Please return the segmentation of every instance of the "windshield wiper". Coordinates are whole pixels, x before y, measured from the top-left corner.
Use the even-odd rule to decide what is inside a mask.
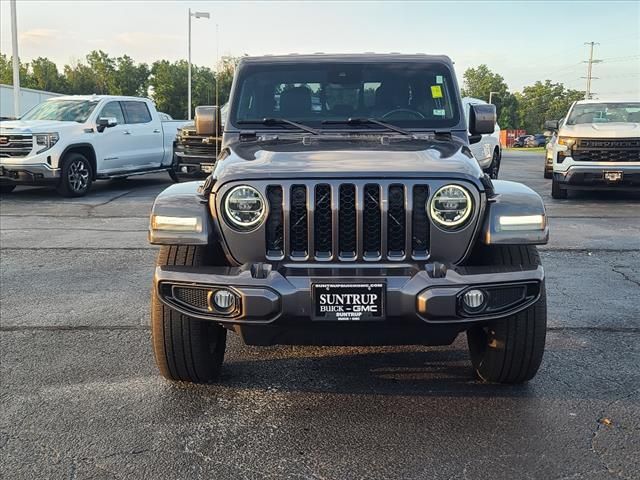
[[[258,124],[269,125],[286,124],[315,135],[319,135],[320,132],[317,130],[300,123],[295,122],[287,119],[281,118],[262,118],[264,119],[246,120],[240,120],[236,123],[241,124]]]
[[[410,132],[390,124],[386,123],[374,118],[349,118],[344,120],[326,120],[321,123],[326,124],[342,124],[353,125],[374,124],[395,132],[405,135],[414,137],[414,134]]]

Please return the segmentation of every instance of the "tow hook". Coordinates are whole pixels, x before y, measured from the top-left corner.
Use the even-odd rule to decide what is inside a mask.
[[[430,278],[445,278],[447,271],[447,266],[439,262],[432,263],[426,264],[425,269]]]

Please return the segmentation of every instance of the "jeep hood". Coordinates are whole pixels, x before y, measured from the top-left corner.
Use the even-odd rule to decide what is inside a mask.
[[[636,138],[640,137],[640,123],[614,122],[610,123],[593,123],[570,125],[562,125],[559,135],[564,136],[580,138]]]
[[[48,133],[61,131],[81,126],[82,124],[72,121],[35,120],[15,120],[11,121],[4,121],[0,122],[0,131],[7,134],[18,133]]]
[[[390,145],[377,145],[339,142],[335,144],[320,142],[318,144],[306,146],[301,143],[266,146],[253,145],[247,147],[237,144],[230,147],[226,158],[219,163],[214,173],[218,185],[231,181],[256,179],[329,178],[379,178],[438,177],[466,179],[478,184],[482,171],[466,146],[461,143],[452,141],[413,142],[406,141]]]

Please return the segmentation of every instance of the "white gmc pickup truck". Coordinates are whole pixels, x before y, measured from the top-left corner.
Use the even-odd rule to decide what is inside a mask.
[[[570,108],[565,118],[560,121],[545,121],[545,128],[555,132],[554,138],[547,146],[547,162],[551,163],[552,171],[552,197],[556,199],[566,199],[570,190],[621,190],[640,191],[640,102],[632,100],[624,101],[582,100],[574,103]]]
[[[173,144],[177,131],[186,121],[162,121],[152,101],[145,98],[117,96],[95,96],[65,96],[53,98],[36,106],[18,120],[0,122],[0,192],[5,193],[12,191],[16,185],[53,185],[62,196],[76,197],[86,194],[94,180],[116,178],[161,171],[168,171],[173,175]]]

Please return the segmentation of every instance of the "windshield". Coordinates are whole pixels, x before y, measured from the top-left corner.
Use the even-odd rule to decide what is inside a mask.
[[[628,103],[600,103],[576,104],[572,110],[565,124],[572,125],[590,123],[607,123],[616,122],[635,123],[640,122],[640,102],[630,102]]]
[[[240,70],[233,104],[231,108],[231,123],[244,126],[256,122],[255,128],[263,128],[262,119],[279,118],[325,129],[380,129],[379,125],[363,122],[356,124],[330,123],[353,118],[374,118],[399,127],[420,129],[449,128],[458,124],[459,118],[457,93],[448,68],[439,63],[394,62],[371,64],[332,62],[312,62],[295,64],[260,64],[246,65]],[[283,128],[282,123],[272,122],[266,128]]]
[[[73,121],[84,124],[98,103],[98,101],[82,100],[48,100],[36,106],[21,117],[21,120],[42,120],[65,121]]]

